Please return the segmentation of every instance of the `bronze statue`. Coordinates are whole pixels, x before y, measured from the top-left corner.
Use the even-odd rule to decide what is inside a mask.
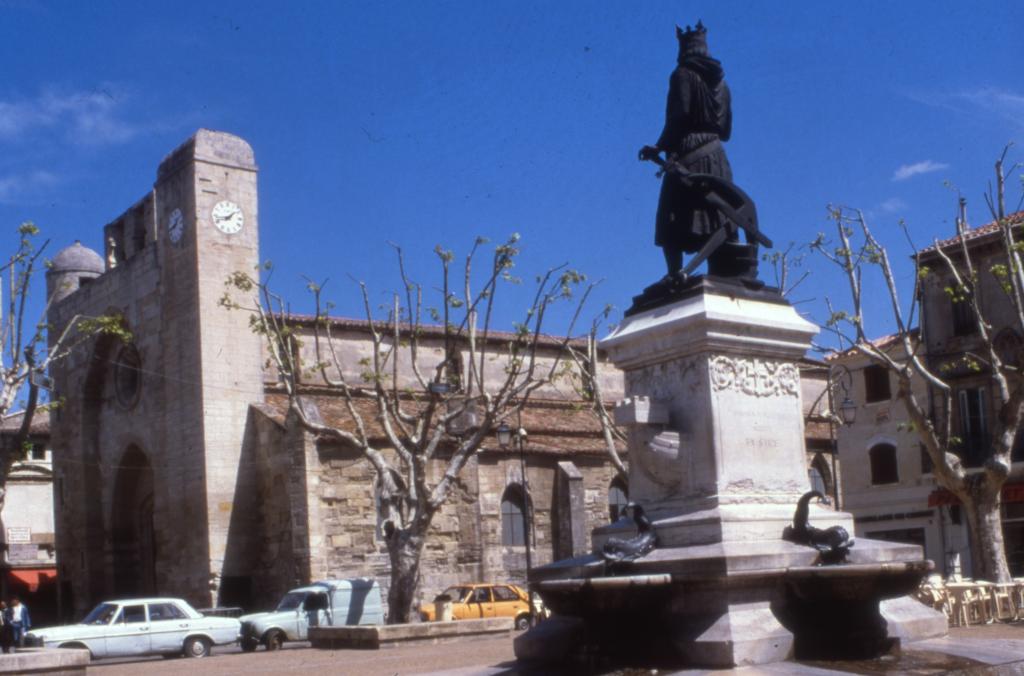
[[[604,543],[601,554],[606,564],[615,564],[633,561],[646,555],[657,546],[657,538],[653,525],[640,505],[631,502],[623,509],[623,513],[630,511],[637,529],[637,535],[630,538],[610,538]]]
[[[826,500],[820,492],[813,490],[806,493],[799,499],[792,526],[788,526],[784,529],[782,538],[793,543],[813,547],[819,551],[819,558],[818,565],[832,565],[845,562],[849,552],[855,542],[843,526],[833,526],[827,529],[816,528],[808,524],[810,499],[815,498],[824,501]]]
[[[705,27],[699,21],[695,28],[676,29],[679,46],[678,66],[671,75],[664,128],[656,144],[639,150],[640,159],[659,163],[663,180],[657,213],[655,243],[663,248],[668,274],[661,284],[670,286],[683,281],[706,259],[710,276],[757,280],[757,243],[771,247],[771,241],[758,231],[756,212],[753,201],[732,182],[732,171],[722,143],[730,138],[732,123],[730,93],[721,63],[708,53]],[[696,254],[686,267],[682,266],[683,252]],[[739,230],[745,230],[746,245],[739,242]]]

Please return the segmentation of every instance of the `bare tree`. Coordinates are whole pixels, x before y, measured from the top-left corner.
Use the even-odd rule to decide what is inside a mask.
[[[597,337],[603,320],[609,316],[613,308],[608,304],[597,318],[593,320],[582,350],[578,345],[568,344],[567,349],[570,360],[565,363],[564,375],[570,382],[579,398],[588,408],[600,425],[605,449],[609,459],[622,482],[628,481],[628,470],[618,451],[619,447],[625,445],[628,440],[626,433],[615,425],[603,388],[599,372],[600,360]]]
[[[1000,245],[999,262],[979,270],[968,243],[968,231],[961,222],[953,242],[934,242],[933,248],[941,263],[941,270],[931,270],[921,264],[920,251],[913,251],[917,272],[909,309],[904,310],[887,250],[877,241],[862,211],[840,206],[830,208],[830,216],[836,227],[836,247],[821,234],[812,247],[843,271],[850,294],[850,310],[838,310],[827,300],[830,316],[825,326],[839,337],[841,347],[848,344],[894,376],[898,384],[897,397],[904,405],[911,423],[930,457],[937,482],[960,500],[966,513],[975,577],[1000,582],[1010,581],[1000,517],[1000,491],[1010,472],[1012,448],[1021,425],[1024,400],[1024,382],[1019,375],[1020,354],[1007,355],[998,348],[994,334],[1000,325],[1010,325],[1020,334],[1024,333],[1024,272],[1018,240],[1019,225],[1006,216],[1005,181],[1019,166],[1004,171],[1006,148],[996,163],[996,188],[985,195],[998,231]],[[966,469],[956,451],[962,442],[953,429],[954,391],[948,371],[928,361],[923,353],[925,341],[915,341],[913,333],[923,284],[944,279],[944,291],[954,302],[965,304],[977,328],[977,348],[962,357],[972,370],[988,375],[995,395],[997,413],[991,448],[980,471]],[[872,270],[881,275],[888,293],[888,302],[897,331],[895,349],[878,346],[869,340],[866,328],[863,280]],[[980,299],[979,290],[986,275],[994,279],[1010,301],[1012,316],[997,315]],[[939,406],[934,412],[928,401],[914,392],[919,382]]]
[[[130,341],[131,335],[125,331],[120,317],[75,317],[47,344],[47,331],[51,329],[42,318],[34,322],[29,315],[32,283],[39,269],[48,241],[37,247],[34,238],[41,232],[33,222],[24,222],[17,229],[18,242],[14,252],[0,266],[0,419],[7,417],[18,404],[23,405],[19,427],[13,437],[0,447],[0,511],[6,500],[6,484],[14,464],[24,459],[31,447],[30,438],[31,427],[35,414],[58,402],[40,403],[40,385],[50,365],[65,357],[80,343],[99,333],[110,333]],[[48,298],[41,316],[46,316],[53,299]]]
[[[580,273],[561,265],[536,278],[532,300],[511,334],[493,330],[496,298],[504,284],[520,282],[511,274],[518,253],[518,234],[496,248],[481,273],[474,267],[485,240],[478,238],[461,266],[457,266],[452,251],[435,248],[440,266],[440,303],[428,308],[425,297],[431,290],[408,278],[402,250],[396,246],[401,289],[382,310],[375,312],[365,283],[359,282],[372,350],[357,381],[349,375],[354,365],[343,363],[327,313],[331,306],[322,300],[323,284],[309,283],[317,307],[312,335],[317,363],[302,365],[294,342],[299,339],[282,300],[266,283],[242,272],[232,275],[222,305],[251,312],[253,329],[266,337],[270,358],[289,399],[289,409],[307,432],[358,449],[373,468],[380,493],[379,510],[391,565],[388,597],[389,623],[408,622],[418,580],[421,554],[433,519],[452,494],[462,470],[499,423],[522,410],[536,390],[557,380],[575,325],[591,288]],[[303,401],[300,380],[303,373],[314,372],[321,384],[343,400],[347,418],[342,425],[323,420]],[[575,303],[565,338],[550,338],[541,332],[550,308],[559,301]],[[443,354],[433,362],[423,342],[427,334],[444,341]],[[247,301],[236,300],[236,290],[250,295]],[[466,360],[457,364],[456,347]]]
[[[774,277],[775,285],[783,296],[789,298],[792,292],[808,278],[810,271],[805,269],[793,281],[792,277],[796,269],[802,266],[809,252],[804,246],[798,247],[792,242],[783,250],[778,250],[762,254],[762,261],[771,264]]]

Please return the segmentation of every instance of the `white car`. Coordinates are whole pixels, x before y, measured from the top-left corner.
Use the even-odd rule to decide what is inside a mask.
[[[384,623],[383,606],[378,582],[370,578],[353,578],[349,579],[317,581],[307,586],[292,590],[285,595],[275,611],[244,615],[239,618],[242,624],[241,649],[249,653],[262,643],[269,650],[278,650],[285,641],[307,640],[309,626],[371,625]]]
[[[145,598],[103,602],[93,609],[79,624],[36,629],[26,634],[26,643],[35,646],[88,649],[93,659],[141,655],[183,655],[189,657],[204,657],[210,654],[212,646],[236,643],[239,637],[241,624],[238,619],[203,615],[179,598]]]

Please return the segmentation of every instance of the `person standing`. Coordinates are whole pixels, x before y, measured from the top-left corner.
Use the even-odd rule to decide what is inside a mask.
[[[12,640],[15,647],[22,647],[25,633],[31,628],[31,622],[29,612],[27,607],[21,603],[19,597],[15,596],[12,598],[10,607],[5,611],[5,624],[9,624],[12,632]]]
[[[7,605],[5,601],[0,600],[0,648],[4,654],[10,653],[13,642],[13,638],[10,624],[7,620]]]

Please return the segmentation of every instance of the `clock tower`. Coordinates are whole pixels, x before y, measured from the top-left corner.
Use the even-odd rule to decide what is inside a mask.
[[[209,588],[211,604],[216,604],[220,585],[233,574],[224,569],[228,538],[239,480],[239,466],[249,405],[263,400],[260,338],[249,329],[247,313],[227,310],[220,301],[229,288],[224,283],[233,272],[253,273],[259,265],[257,171],[251,146],[238,136],[202,129],[162,161],[154,188],[158,250],[162,273],[161,338],[165,372],[185,376],[176,381],[166,377],[168,417],[179,419],[166,427],[167,438],[177,440],[164,451],[187,461],[181,468],[182,504],[206,529],[195,555],[207,561],[208,565],[187,566],[188,570],[209,572],[204,579],[190,580],[189,587]]]

